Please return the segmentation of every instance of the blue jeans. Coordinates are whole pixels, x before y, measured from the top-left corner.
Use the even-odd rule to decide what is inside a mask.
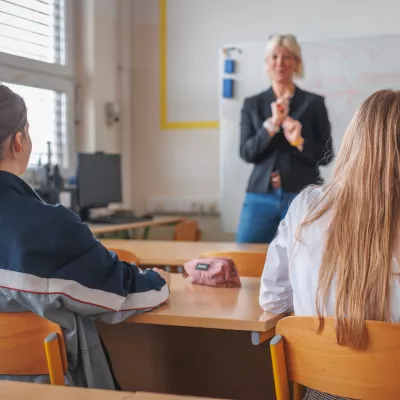
[[[250,193],[246,194],[242,210],[236,239],[238,243],[270,243],[275,236],[280,222],[285,216],[289,207],[290,203],[297,195],[285,192],[281,189],[273,189],[266,194]]]

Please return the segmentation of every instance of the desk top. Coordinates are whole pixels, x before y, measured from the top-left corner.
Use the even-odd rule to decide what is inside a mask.
[[[158,217],[153,219],[137,222],[132,222],[120,224],[89,224],[89,228],[90,228],[93,234],[101,234],[120,231],[137,229],[155,226],[167,225],[172,224],[176,224],[185,220],[185,218],[181,217]]]
[[[157,265],[180,266],[192,259],[204,253],[215,251],[227,251],[234,250],[262,252],[267,252],[267,244],[239,244],[227,242],[201,242],[158,241],[148,240],[109,240],[105,239],[100,241],[108,248],[127,250],[133,252],[140,260],[141,264],[146,265]]]
[[[164,395],[145,393],[134,393],[77,388],[54,386],[38,384],[3,381],[0,381],[0,398],[10,400],[55,400],[107,400],[195,400],[193,397],[169,395]],[[207,400],[203,398],[196,398],[197,400]]]
[[[260,307],[258,302],[260,283],[260,278],[241,278],[242,287],[237,289],[230,289],[210,287],[192,284],[180,274],[171,274],[171,294],[168,302],[157,309],[150,312],[137,315],[130,317],[126,322],[163,325],[235,330],[265,332],[275,328],[276,324],[285,315],[281,314],[264,313]]]
[[[148,393],[136,392],[134,397],[132,397],[132,400],[212,400],[214,399],[200,397],[202,398],[196,397],[181,396],[175,395],[167,395]],[[130,398],[126,399],[130,400]]]

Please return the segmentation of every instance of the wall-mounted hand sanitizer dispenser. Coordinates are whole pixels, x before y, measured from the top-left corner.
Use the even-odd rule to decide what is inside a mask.
[[[121,118],[121,108],[120,103],[116,102],[107,102],[105,106],[105,108],[106,122],[108,126],[111,126],[115,124],[120,123],[119,122]]]

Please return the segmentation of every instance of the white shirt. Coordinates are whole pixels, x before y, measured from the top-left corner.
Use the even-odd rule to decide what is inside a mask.
[[[330,212],[302,230],[300,244],[296,239],[296,235],[299,225],[308,215],[311,203],[323,193],[321,188],[310,187],[301,192],[293,201],[284,220],[280,223],[277,236],[269,247],[261,281],[261,286],[259,299],[261,307],[266,311],[277,313],[292,312],[301,316],[316,316],[316,294],[319,276],[319,270],[323,254],[327,229],[329,225],[330,217]],[[400,322],[400,279],[394,275],[391,291],[391,316],[393,322]],[[335,284],[333,280],[324,311],[325,316],[335,316]],[[393,256],[394,273],[400,271],[399,264]]]

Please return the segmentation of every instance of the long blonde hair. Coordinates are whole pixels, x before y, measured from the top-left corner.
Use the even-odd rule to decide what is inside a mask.
[[[354,348],[363,348],[367,343],[365,320],[390,321],[390,288],[393,275],[392,257],[397,243],[400,214],[400,91],[381,90],[373,94],[363,102],[350,124],[344,138],[337,159],[333,179],[324,191],[325,195],[312,206],[309,214],[300,227],[299,234],[303,228],[317,220],[329,211],[332,212],[321,265],[317,293],[317,309],[320,323],[319,332],[324,326],[323,311],[333,280],[336,288],[336,301],[335,310],[337,343]]]

